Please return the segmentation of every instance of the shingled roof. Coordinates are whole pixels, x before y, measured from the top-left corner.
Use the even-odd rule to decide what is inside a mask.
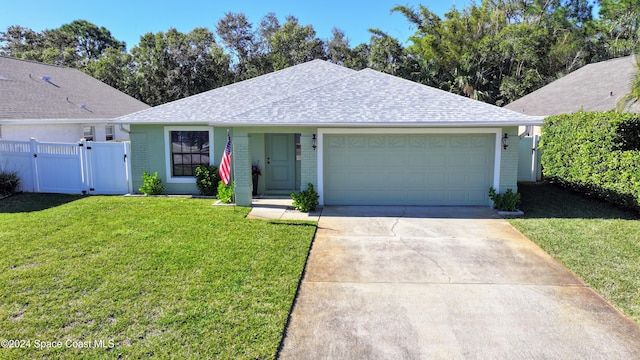
[[[112,119],[130,113],[150,108],[149,106],[118,90],[76,69],[61,67],[30,61],[0,56],[0,120],[14,120],[17,124],[22,121],[51,119],[56,121],[71,120],[83,120]]]
[[[356,71],[318,59],[269,74],[216,89],[139,112],[120,117],[115,122],[137,124],[202,124],[234,126],[268,126],[291,125],[327,126],[488,126],[537,125],[542,123],[540,118],[528,116],[369,69]]]
[[[525,114],[537,116],[548,116],[581,111],[604,111],[616,109],[618,100],[630,92],[631,83],[637,70],[633,56],[628,56],[587,65],[505,106],[505,108]],[[639,108],[635,106],[629,110],[638,112]]]

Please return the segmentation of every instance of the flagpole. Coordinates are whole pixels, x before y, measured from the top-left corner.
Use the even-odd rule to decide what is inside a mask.
[[[235,179],[233,180],[232,179],[235,175],[235,169],[231,169],[234,167],[235,161],[232,156],[233,152],[233,144],[230,136],[229,129],[227,129],[227,142],[226,140],[225,148],[220,165],[219,170],[220,177],[223,184],[227,187],[230,181],[233,181],[232,185],[232,194],[236,193],[235,192]],[[235,210],[235,200],[234,202],[234,212]]]
[[[232,156],[232,165],[233,181],[232,179],[234,199],[233,203],[234,213],[236,212],[236,201],[237,203],[236,195],[236,190],[235,173],[236,175],[235,168],[235,156]],[[232,150],[232,154],[236,152],[235,151],[234,147],[235,141],[232,141],[231,144]],[[229,131],[229,129],[227,129],[227,134],[229,139],[230,138]]]

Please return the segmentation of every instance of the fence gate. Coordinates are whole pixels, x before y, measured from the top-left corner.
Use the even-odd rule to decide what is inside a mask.
[[[130,142],[124,142],[113,143],[109,142],[87,142],[84,147],[88,191],[91,193],[106,194],[124,194],[131,193],[129,163],[128,158],[130,150]]]
[[[25,142],[0,140],[0,169],[17,172],[21,182],[19,190],[31,192],[71,193],[94,194],[125,194],[131,192],[131,184],[128,157],[130,150],[129,142],[118,142],[44,143],[34,140]]]
[[[540,152],[538,149],[538,145],[540,141],[540,135],[536,135],[534,136],[526,136],[520,139],[519,147],[518,170],[518,181],[526,181],[535,182],[541,180],[541,173]]]
[[[83,182],[83,175],[82,153],[78,144],[48,143],[41,143],[35,142],[34,160],[36,183],[36,192],[57,193],[76,193],[80,192],[84,189]]]

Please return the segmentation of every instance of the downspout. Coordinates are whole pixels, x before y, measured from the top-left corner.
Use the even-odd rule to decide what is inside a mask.
[[[531,136],[533,131],[533,126],[529,125],[525,126],[524,130],[519,136],[521,139],[526,136]]]
[[[124,126],[124,124],[119,124],[119,129],[124,132],[128,134],[130,134],[130,129],[126,129]]]

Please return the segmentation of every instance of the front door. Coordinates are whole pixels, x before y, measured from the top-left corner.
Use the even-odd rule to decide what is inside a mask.
[[[295,182],[295,134],[266,134],[265,137],[266,154],[265,179],[266,190],[293,190]]]

